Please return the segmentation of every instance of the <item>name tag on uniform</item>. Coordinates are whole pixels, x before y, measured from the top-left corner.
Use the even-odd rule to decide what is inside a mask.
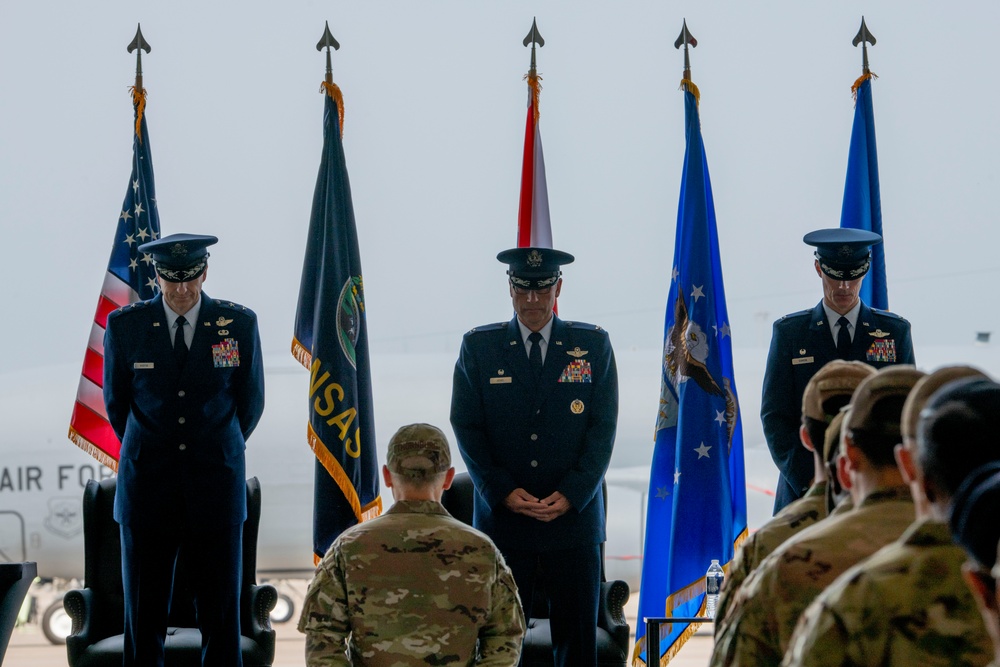
[[[137,370],[142,369],[154,369],[154,362],[134,362],[133,368]]]
[[[490,384],[507,384],[512,383],[512,377],[508,376],[503,376],[499,377],[490,377]]]
[[[809,356],[807,357],[792,358],[792,365],[799,365],[811,363],[814,363],[814,356]]]

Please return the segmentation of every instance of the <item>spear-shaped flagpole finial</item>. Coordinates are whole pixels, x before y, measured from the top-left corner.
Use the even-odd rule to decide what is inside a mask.
[[[526,47],[531,43],[531,52],[530,75],[535,75],[536,71],[536,55],[535,44],[540,47],[544,46],[544,40],[538,31],[535,17],[533,17],[533,22],[530,31],[523,41],[523,45]]]
[[[331,47],[335,50],[339,50],[340,46],[332,34],[327,21],[325,24],[325,30],[323,35],[316,47],[319,52],[326,48],[326,77],[325,79],[327,84],[333,85],[331,53],[330,49]]]
[[[684,68],[683,79],[687,80],[691,80],[689,52],[688,46],[697,47],[697,41],[690,33],[686,25],[686,19],[684,19],[682,30],[674,45],[678,50],[683,44],[684,48]]]
[[[142,78],[141,53],[144,49],[147,54],[151,52],[151,47],[145,40],[141,32],[141,24],[137,24],[137,31],[133,40],[126,49],[129,53],[136,51],[137,59],[135,81],[135,90],[140,93],[143,89]]]
[[[857,46],[860,42],[863,47],[863,74],[870,74],[867,50],[867,44],[876,45],[876,38],[871,34],[866,25],[864,18],[863,16],[861,26],[857,34],[852,41],[853,46]]]

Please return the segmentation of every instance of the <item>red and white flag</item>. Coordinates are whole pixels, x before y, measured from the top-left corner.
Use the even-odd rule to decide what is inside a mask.
[[[528,101],[518,221],[517,247],[534,247],[549,248],[553,246],[543,151],[539,125],[539,112],[538,107],[540,88],[540,79],[534,69],[527,75],[528,87]]]

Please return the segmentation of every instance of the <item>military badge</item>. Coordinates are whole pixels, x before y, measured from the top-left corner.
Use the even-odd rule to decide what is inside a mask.
[[[583,359],[576,359],[565,367],[562,372],[558,382],[592,383],[592,372],[590,363]]]
[[[238,345],[238,341],[233,338],[227,338],[219,343],[212,346],[212,350],[214,367],[219,368],[229,368],[238,367],[240,363]]]
[[[221,336],[226,336],[230,333],[228,329],[221,329],[216,333]]]
[[[886,339],[885,338],[875,340],[868,349],[866,357],[867,361],[872,362],[895,363],[897,359],[895,344],[894,339]]]
[[[215,324],[219,327],[224,327],[228,325],[233,322],[233,319],[223,318],[225,317],[220,316],[217,320]]]
[[[569,355],[574,357],[578,359],[588,354],[588,350],[582,350],[578,347],[573,348],[575,349],[565,352]]]
[[[577,399],[571,403],[570,408],[571,412],[578,415],[583,413],[585,408],[584,404],[581,400]]]
[[[533,268],[539,267],[543,262],[543,258],[541,254],[538,250],[533,250],[528,254],[527,261],[528,265]]]
[[[868,333],[872,336],[878,338],[884,338],[890,335],[891,332],[887,332],[882,330],[879,328],[874,331]]]

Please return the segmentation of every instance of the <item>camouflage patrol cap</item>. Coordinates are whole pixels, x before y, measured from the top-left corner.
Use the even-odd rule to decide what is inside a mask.
[[[449,445],[445,434],[435,426],[422,423],[417,423],[401,427],[392,437],[388,445],[387,466],[390,471],[411,479],[424,479],[439,473],[445,472],[451,468],[451,459]]]
[[[835,415],[827,414],[823,406],[831,398],[838,396],[850,397],[862,380],[876,373],[875,368],[863,362],[855,361],[834,360],[826,364],[809,380],[803,393],[802,406],[802,415],[820,421],[829,421]]]
[[[836,457],[839,451],[839,445],[843,422],[851,406],[846,406],[836,415],[835,415],[827,427],[825,434],[823,446],[823,460],[827,463],[832,463]]]
[[[939,389],[950,382],[961,379],[974,377],[988,379],[985,373],[974,367],[962,365],[953,365],[940,368],[920,379],[909,394],[904,404],[901,420],[902,435],[905,443],[908,440],[916,440],[919,421],[921,412],[932,395]]]
[[[904,401],[914,386],[925,374],[911,365],[892,365],[881,369],[861,382],[855,391],[851,401],[851,407],[842,427],[844,432],[861,431],[877,436],[894,437],[901,437],[900,418]]]

